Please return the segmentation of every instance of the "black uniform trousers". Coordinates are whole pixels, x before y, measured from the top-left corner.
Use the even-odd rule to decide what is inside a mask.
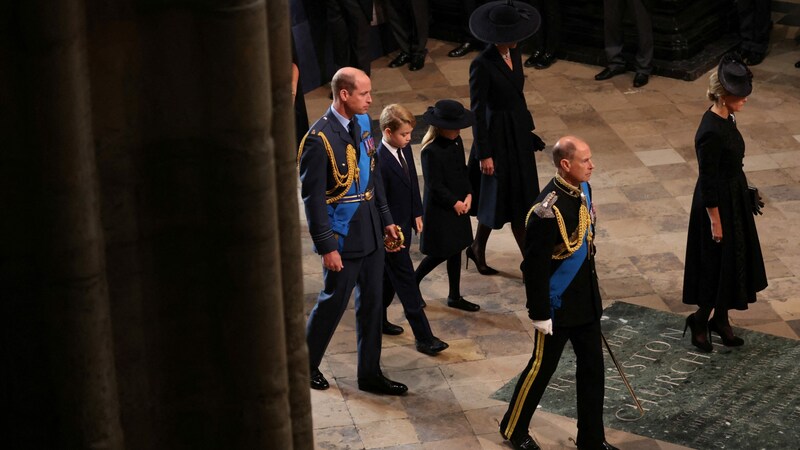
[[[309,351],[309,365],[312,370],[318,368],[327,347],[342,316],[347,307],[351,294],[355,288],[355,304],[358,362],[357,374],[359,378],[371,378],[381,373],[379,364],[382,340],[382,321],[383,307],[381,303],[382,276],[384,269],[384,248],[380,247],[363,258],[343,259],[343,270],[336,272],[323,268],[323,277],[324,285],[316,303],[309,316],[306,329],[307,343]]]
[[[428,0],[388,0],[387,15],[394,37],[402,51],[410,55],[421,54],[425,53],[428,36],[429,20],[429,15]]]
[[[429,343],[433,336],[429,322],[422,307],[422,299],[416,279],[412,261],[410,257],[410,252],[408,248],[403,248],[398,252],[386,253],[383,287],[383,299],[384,311],[391,303],[396,292],[403,306],[405,314],[416,340]]]
[[[552,335],[547,335],[537,330],[534,337],[533,355],[517,382],[509,407],[500,424],[500,431],[506,439],[527,434],[531,419],[557,367],[567,340],[571,342],[577,361],[576,379],[578,422],[578,430],[577,443],[578,447],[591,449],[598,447],[604,440],[602,416],[604,393],[604,372],[601,342],[601,330],[599,320],[585,325],[572,327],[554,327]]]
[[[763,54],[767,52],[770,36],[770,31],[772,26],[771,15],[771,0],[738,0],[736,3],[740,23],[739,28],[742,41],[742,49]]]
[[[358,0],[326,0],[329,37],[332,41],[334,63],[340,67],[351,66],[363,70],[368,76],[370,73],[370,37],[371,27],[370,23],[372,18],[365,15]]]
[[[536,8],[542,16],[542,21],[540,30],[531,37],[531,46],[533,51],[541,51],[552,54],[555,54],[559,50],[561,40],[562,24],[560,0],[527,0],[527,2]]]
[[[611,68],[618,68],[625,67],[625,61],[622,55],[623,43],[623,16],[626,5],[630,10],[637,29],[638,44],[635,59],[636,72],[649,75],[652,71],[652,62],[654,46],[651,17],[646,4],[646,0],[604,0],[604,32],[605,50],[607,58],[607,66]]]

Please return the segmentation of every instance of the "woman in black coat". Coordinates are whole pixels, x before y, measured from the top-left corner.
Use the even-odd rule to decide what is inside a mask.
[[[485,247],[492,229],[499,229],[509,222],[521,253],[524,248],[526,214],[539,194],[538,176],[534,151],[544,149],[544,143],[533,132],[535,126],[523,92],[524,78],[521,55],[516,43],[535,33],[540,23],[538,11],[526,3],[500,1],[486,4],[475,11],[470,20],[471,30],[478,39],[490,43],[472,62],[470,68],[470,88],[471,108],[475,117],[473,132],[474,140],[469,162],[470,176],[476,196],[474,203],[479,224],[474,242],[467,250],[467,257],[473,260],[481,274],[493,274],[498,272],[485,264]]]
[[[442,262],[446,261],[449,284],[448,306],[468,311],[476,311],[481,307],[464,299],[460,294],[460,275],[461,253],[472,241],[472,231],[469,213],[472,201],[471,188],[465,163],[463,143],[460,136],[460,130],[472,124],[472,113],[455,100],[439,100],[434,107],[429,107],[423,118],[430,126],[422,142],[421,161],[425,184],[423,196],[423,224],[420,239],[420,251],[427,256],[420,262],[415,272],[417,283]]]
[[[760,199],[751,197],[742,165],[745,152],[744,141],[736,126],[734,113],[740,111],[752,90],[752,75],[746,65],[734,56],[725,56],[716,73],[711,74],[708,96],[714,103],[704,114],[695,137],[699,174],[693,197],[688,229],[683,294],[683,303],[697,305],[700,309],[687,317],[685,329],[691,327],[691,344],[704,351],[712,351],[710,332],[717,333],[725,346],[740,346],[745,342],[734,334],[728,318],[728,309],[746,310],[756,299],[756,293],[767,287],[767,280],[754,217],[760,210]],[[712,310],[715,315],[709,320]]]

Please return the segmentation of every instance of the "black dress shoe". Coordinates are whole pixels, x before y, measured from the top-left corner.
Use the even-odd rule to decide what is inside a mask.
[[[514,449],[519,450],[540,450],[540,447],[538,445],[530,435],[525,435],[520,437],[516,437],[512,436],[509,441]]]
[[[760,64],[764,59],[767,53],[755,51],[749,51],[742,55],[742,61],[749,66],[756,65]]]
[[[407,386],[401,383],[393,381],[380,374],[377,376],[365,379],[358,378],[358,388],[363,391],[379,394],[390,395],[394,395],[398,396],[406,393],[408,389]]]
[[[448,53],[448,57],[461,57],[474,50],[474,45],[470,42],[464,42],[459,46]]]
[[[415,54],[411,56],[409,67],[409,71],[417,71],[423,68],[425,63],[425,53],[420,54]]]
[[[400,326],[391,323],[386,320],[384,320],[382,327],[382,333],[388,335],[399,335],[403,333],[404,329]]]
[[[397,56],[389,63],[388,67],[393,68],[400,67],[408,63],[412,60],[412,56],[405,52],[401,51],[398,56]]]
[[[428,355],[433,356],[446,349],[450,346],[441,340],[434,336],[429,342],[416,341],[416,349],[420,352]]]
[[[645,85],[649,82],[649,75],[644,73],[636,73],[633,80],[633,85],[636,89]]]
[[[312,389],[319,390],[325,390],[329,388],[329,384],[321,372],[317,369],[311,371],[310,386]]]
[[[550,53],[537,51],[526,60],[524,64],[525,67],[532,67],[539,70],[545,69],[551,66],[556,59],[555,55]]]
[[[579,446],[578,447],[579,450],[619,450],[618,448],[610,444],[606,441],[603,441],[599,446],[595,447],[588,448]]]
[[[625,73],[626,71],[624,67],[607,67],[604,69],[594,77],[596,81],[601,81],[606,80],[618,75]]]
[[[450,307],[470,312],[474,312],[479,310],[480,306],[474,303],[467,301],[463,297],[459,297],[455,299],[448,297],[447,301],[447,305]]]
[[[543,52],[537,50],[533,52],[529,58],[524,61],[523,65],[526,67],[534,67],[534,66],[540,59],[543,55]]]

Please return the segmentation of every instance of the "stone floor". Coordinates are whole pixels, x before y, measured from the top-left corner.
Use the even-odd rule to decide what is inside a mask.
[[[541,137],[550,145],[565,133],[581,136],[592,146],[596,168],[592,180],[598,216],[597,255],[598,270],[605,306],[619,300],[666,311],[688,313],[693,309],[681,303],[681,285],[689,205],[698,170],[692,140],[701,116],[709,104],[705,99],[706,75],[692,83],[654,76],[645,88],[633,89],[631,72],[601,83],[592,79],[599,68],[560,60],[547,70],[526,69],[525,93]],[[410,386],[407,397],[384,397],[363,393],[356,388],[356,346],[352,301],[329,347],[321,369],[331,383],[331,390],[312,392],[315,444],[318,449],[509,449],[496,430],[506,405],[489,396],[520,372],[530,356],[532,328],[526,314],[519,265],[521,258],[508,227],[491,234],[486,260],[502,272],[496,276],[481,276],[472,267],[462,272],[462,295],[483,307],[475,314],[446,308],[447,287],[444,266],[431,273],[421,286],[433,332],[451,346],[436,358],[415,352],[413,338],[397,299],[389,309],[390,320],[407,328],[401,336],[384,336],[382,366],[387,375]],[[800,335],[800,240],[792,220],[800,219],[800,70],[793,66],[800,58],[800,48],[794,42],[798,27],[775,25],[769,57],[754,68],[754,92],[737,119],[748,148],[744,167],[751,182],[762,190],[767,206],[757,221],[770,284],[749,311],[731,313],[733,325],[797,340]],[[385,68],[392,55],[373,61],[373,118],[387,103],[402,103],[418,115],[440,98],[454,98],[469,104],[468,68],[474,53],[457,60],[445,56],[452,43],[431,41],[425,68],[419,72]],[[544,450],[575,449],[576,421],[539,410],[532,421],[531,431]],[[311,308],[321,285],[321,263],[311,251],[307,230],[303,231],[304,290],[307,310]],[[679,449],[686,448],[608,428],[607,439],[622,449]],[[318,118],[329,104],[326,87],[306,95],[310,118]],[[536,156],[542,186],[555,171],[544,153]],[[420,258],[416,236],[411,249],[416,264]],[[471,143],[470,129],[463,134],[467,149]]]

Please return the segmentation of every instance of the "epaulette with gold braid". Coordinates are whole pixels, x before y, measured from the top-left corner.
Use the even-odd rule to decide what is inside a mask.
[[[555,217],[553,210],[553,206],[557,200],[558,196],[555,191],[552,191],[540,202],[533,205],[526,216],[526,227],[532,214],[536,214],[539,218],[551,218]]]
[[[349,191],[353,182],[359,171],[358,168],[355,148],[349,143],[346,148],[346,160],[347,170],[346,174],[342,175],[337,166],[335,154],[329,141],[323,132],[318,132],[312,128],[302,139],[298,149],[297,164],[299,170],[300,161],[306,140],[309,135],[318,136],[322,141],[328,157],[331,167],[331,172],[334,179],[334,186],[330,189],[326,191],[326,204],[330,204],[337,201]]]

